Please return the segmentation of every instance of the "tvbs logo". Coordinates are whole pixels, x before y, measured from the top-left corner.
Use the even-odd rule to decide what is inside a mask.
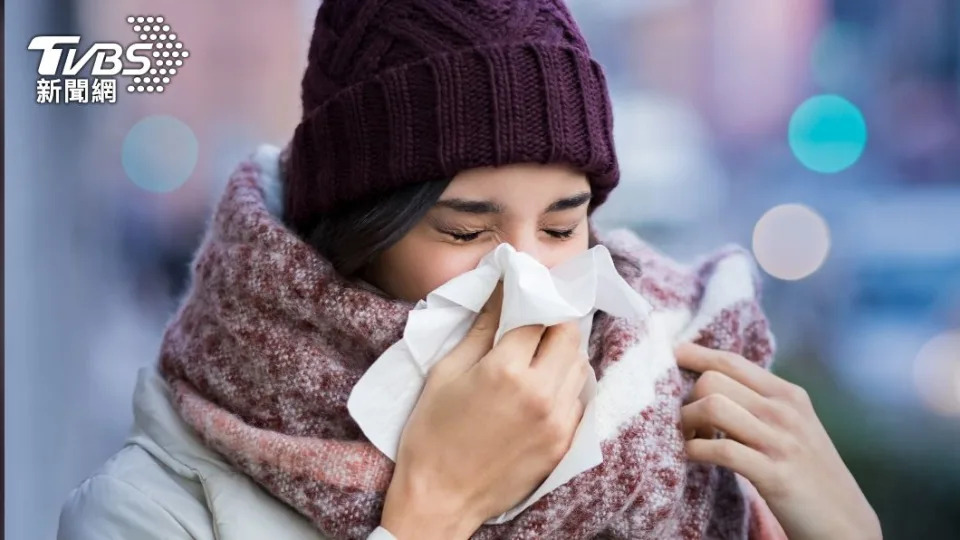
[[[62,62],[64,49],[58,47],[64,45],[77,46],[80,41],[80,36],[36,36],[31,41],[27,49],[43,51],[37,73],[42,76],[76,76],[91,60],[95,60],[89,73],[93,76],[142,75],[149,71],[151,58],[149,52],[154,46],[148,43],[135,43],[125,49],[117,43],[95,43],[77,60],[77,49],[72,47],[67,49],[66,61]],[[122,60],[124,56],[129,63],[139,64],[138,68],[126,68]]]
[[[183,44],[161,16],[131,16],[126,19],[140,40],[124,47],[116,42],[95,42],[81,53],[80,36],[44,35],[33,37],[27,49],[41,52],[38,68],[37,103],[90,103],[113,103],[116,99],[116,80],[116,76],[133,77],[125,89],[132,93],[162,93],[189,55]],[[90,78],[77,78],[78,74],[88,66]],[[65,97],[61,102],[61,89]]]

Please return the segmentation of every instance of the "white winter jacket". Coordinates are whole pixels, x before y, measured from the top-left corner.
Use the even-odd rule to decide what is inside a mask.
[[[113,456],[96,472],[71,492],[60,514],[58,540],[175,540],[180,539],[215,540],[320,540],[324,538],[307,519],[274,497],[205,446],[173,409],[166,384],[153,367],[140,369],[134,395],[134,427],[123,448]],[[393,536],[381,527],[367,539],[393,540]]]

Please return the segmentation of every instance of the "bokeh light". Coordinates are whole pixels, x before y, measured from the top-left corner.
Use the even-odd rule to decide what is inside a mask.
[[[160,193],[169,192],[177,189],[190,177],[197,163],[199,148],[197,137],[189,126],[175,117],[163,115],[153,115],[142,119],[133,126],[124,139],[121,158],[124,170],[129,178],[137,185],[147,190]]]
[[[784,204],[771,209],[760,218],[755,226],[753,234],[753,251],[759,265],[769,274],[780,279],[789,280],[797,280],[807,277],[821,267],[829,252],[830,246],[830,235],[828,226],[821,216],[808,207],[798,204]]]
[[[809,169],[823,173],[834,173],[842,171],[857,162],[862,154],[867,140],[867,128],[863,115],[857,107],[845,98],[835,95],[819,95],[808,99],[797,108],[790,120],[788,137],[791,149],[798,160]]]
[[[960,329],[938,335],[925,344],[918,353],[914,365],[914,378],[920,396],[930,409],[938,413],[951,416],[960,416]]]

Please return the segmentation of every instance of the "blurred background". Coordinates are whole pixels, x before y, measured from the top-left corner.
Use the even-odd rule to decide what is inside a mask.
[[[780,346],[774,371],[807,388],[827,430],[882,520],[886,539],[960,539],[960,37],[960,1],[947,0],[568,0],[595,55],[606,68],[615,108],[616,141],[623,171],[622,184],[596,216],[601,228],[628,226],[670,254],[686,262],[729,241],[750,247],[764,271],[764,302]],[[164,324],[185,288],[190,260],[212,208],[232,168],[260,142],[284,145],[300,117],[299,84],[317,0],[183,2],[170,0],[35,0],[5,5],[5,274],[5,534],[10,539],[54,538],[60,506],[69,491],[121,446],[132,419],[130,399],[137,369],[154,362]],[[135,42],[128,15],[161,15],[189,54],[174,69],[182,69],[162,91],[130,93],[118,85],[116,104],[37,103],[39,52],[26,50],[34,35],[82,35],[83,47],[95,41]]]

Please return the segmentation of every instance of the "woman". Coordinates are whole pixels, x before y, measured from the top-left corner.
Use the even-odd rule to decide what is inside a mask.
[[[803,391],[768,372],[774,345],[759,305],[755,271],[741,249],[722,249],[691,267],[677,265],[626,232],[598,238],[588,218],[619,181],[606,83],[568,11],[558,0],[512,1],[327,0],[319,9],[302,86],[304,117],[285,153],[264,147],[233,175],[194,262],[191,288],[165,333],[157,369],[143,370],[134,395],[135,429],[125,448],[71,494],[61,514],[60,540],[99,538],[593,538],[799,538],[880,538],[876,517],[823,431]],[[613,253],[619,273],[658,309],[648,320],[636,324],[600,313],[595,317],[587,359],[578,355],[579,335],[572,323],[516,328],[492,346],[502,297],[495,292],[463,341],[433,368],[404,431],[395,465],[368,443],[345,409],[349,392],[367,367],[400,336],[413,303],[444,282],[470,269],[502,241],[552,267],[602,242]],[[597,429],[603,436],[603,463],[559,487],[506,523],[487,522],[531,494],[563,457],[584,413],[578,395],[590,372],[587,360],[599,378]]]

